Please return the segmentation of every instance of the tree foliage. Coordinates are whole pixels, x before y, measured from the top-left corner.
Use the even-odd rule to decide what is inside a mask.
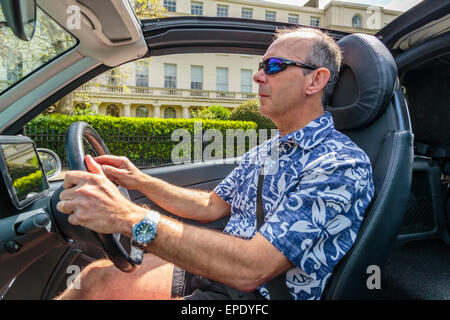
[[[224,107],[219,105],[211,105],[210,107],[206,108],[199,109],[192,112],[192,118],[204,119],[217,120],[228,120],[230,116],[231,112],[231,111]]]
[[[133,7],[138,18],[141,19],[157,18],[163,16],[163,14],[167,10],[161,5],[161,1],[155,0],[132,0],[131,3]]]
[[[252,121],[256,123],[259,129],[275,129],[276,127],[274,123],[268,118],[260,114],[260,105],[258,100],[251,100],[241,104],[233,110],[230,116],[229,120],[246,121]]]

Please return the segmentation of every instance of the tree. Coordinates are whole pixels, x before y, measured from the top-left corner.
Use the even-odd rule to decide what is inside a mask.
[[[206,119],[215,120],[228,120],[230,116],[231,112],[226,108],[218,105],[211,105],[210,107],[206,108],[199,109],[192,112],[192,118]]]
[[[131,3],[133,7],[138,18],[141,19],[157,18],[163,16],[163,14],[167,10],[162,6],[160,1],[156,0],[131,0]]]
[[[260,105],[258,100],[251,100],[241,104],[233,110],[230,116],[229,120],[249,121],[253,121],[258,125],[258,129],[275,129],[276,127],[274,123],[268,118],[260,114]]]

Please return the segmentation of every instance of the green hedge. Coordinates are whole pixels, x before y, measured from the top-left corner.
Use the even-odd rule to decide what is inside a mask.
[[[111,154],[126,156],[136,163],[152,161],[156,164],[170,162],[171,151],[180,141],[171,141],[172,132],[177,129],[185,129],[194,138],[194,124],[200,122],[202,130],[215,129],[220,130],[225,138],[226,129],[240,130],[256,129],[257,125],[253,122],[243,121],[229,121],[194,119],[169,119],[147,118],[120,118],[108,116],[71,116],[55,114],[51,115],[39,116],[26,125],[26,134],[32,138],[37,146],[52,149],[65,161],[64,136],[70,124],[77,121],[83,121],[89,123],[100,135],[104,140]],[[191,147],[192,153],[195,148]]]
[[[32,193],[40,192],[46,189],[46,185],[44,183],[45,179],[43,178],[43,174],[41,170],[38,170],[25,176],[19,178],[14,181],[13,184],[16,190],[19,200],[25,200],[29,194]]]
[[[53,129],[60,133],[64,133],[70,124],[77,121],[83,121],[89,123],[96,131],[119,130],[124,132],[133,133],[139,131],[146,132],[152,135],[171,135],[175,129],[186,129],[193,133],[194,125],[195,122],[202,122],[202,129],[218,129],[225,132],[226,129],[256,129],[256,124],[248,121],[227,121],[215,120],[193,119],[170,119],[148,118],[134,118],[124,117],[100,116],[95,115],[87,116],[85,115],[73,116],[57,114],[51,115],[39,116],[26,125],[31,129],[38,128],[36,129],[44,128]]]
[[[19,164],[11,162],[7,162],[7,167],[9,168],[11,175],[12,180],[14,181],[22,177],[27,176],[35,172],[36,172],[36,166],[24,164]]]

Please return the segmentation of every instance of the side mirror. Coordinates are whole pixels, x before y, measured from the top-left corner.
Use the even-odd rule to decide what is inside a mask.
[[[37,148],[37,151],[43,167],[45,174],[48,179],[50,179],[57,176],[61,173],[61,169],[62,167],[61,162],[57,154],[54,152],[48,149],[42,148]]]
[[[30,41],[34,35],[36,24],[36,7],[35,0],[0,0],[2,10],[4,16],[6,20],[6,25],[11,28],[16,37],[25,41]],[[5,21],[1,24],[5,25]]]

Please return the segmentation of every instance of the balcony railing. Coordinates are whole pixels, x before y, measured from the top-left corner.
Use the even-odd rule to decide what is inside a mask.
[[[201,100],[205,99],[236,100],[242,100],[244,101],[253,99],[257,99],[258,95],[256,93],[223,91],[201,90],[170,88],[141,87],[131,86],[98,85],[91,85],[87,84],[82,86],[78,89],[81,92],[96,94],[101,94],[108,93],[124,95],[131,95],[135,96],[138,95],[156,97],[154,96],[163,97],[197,99]]]

